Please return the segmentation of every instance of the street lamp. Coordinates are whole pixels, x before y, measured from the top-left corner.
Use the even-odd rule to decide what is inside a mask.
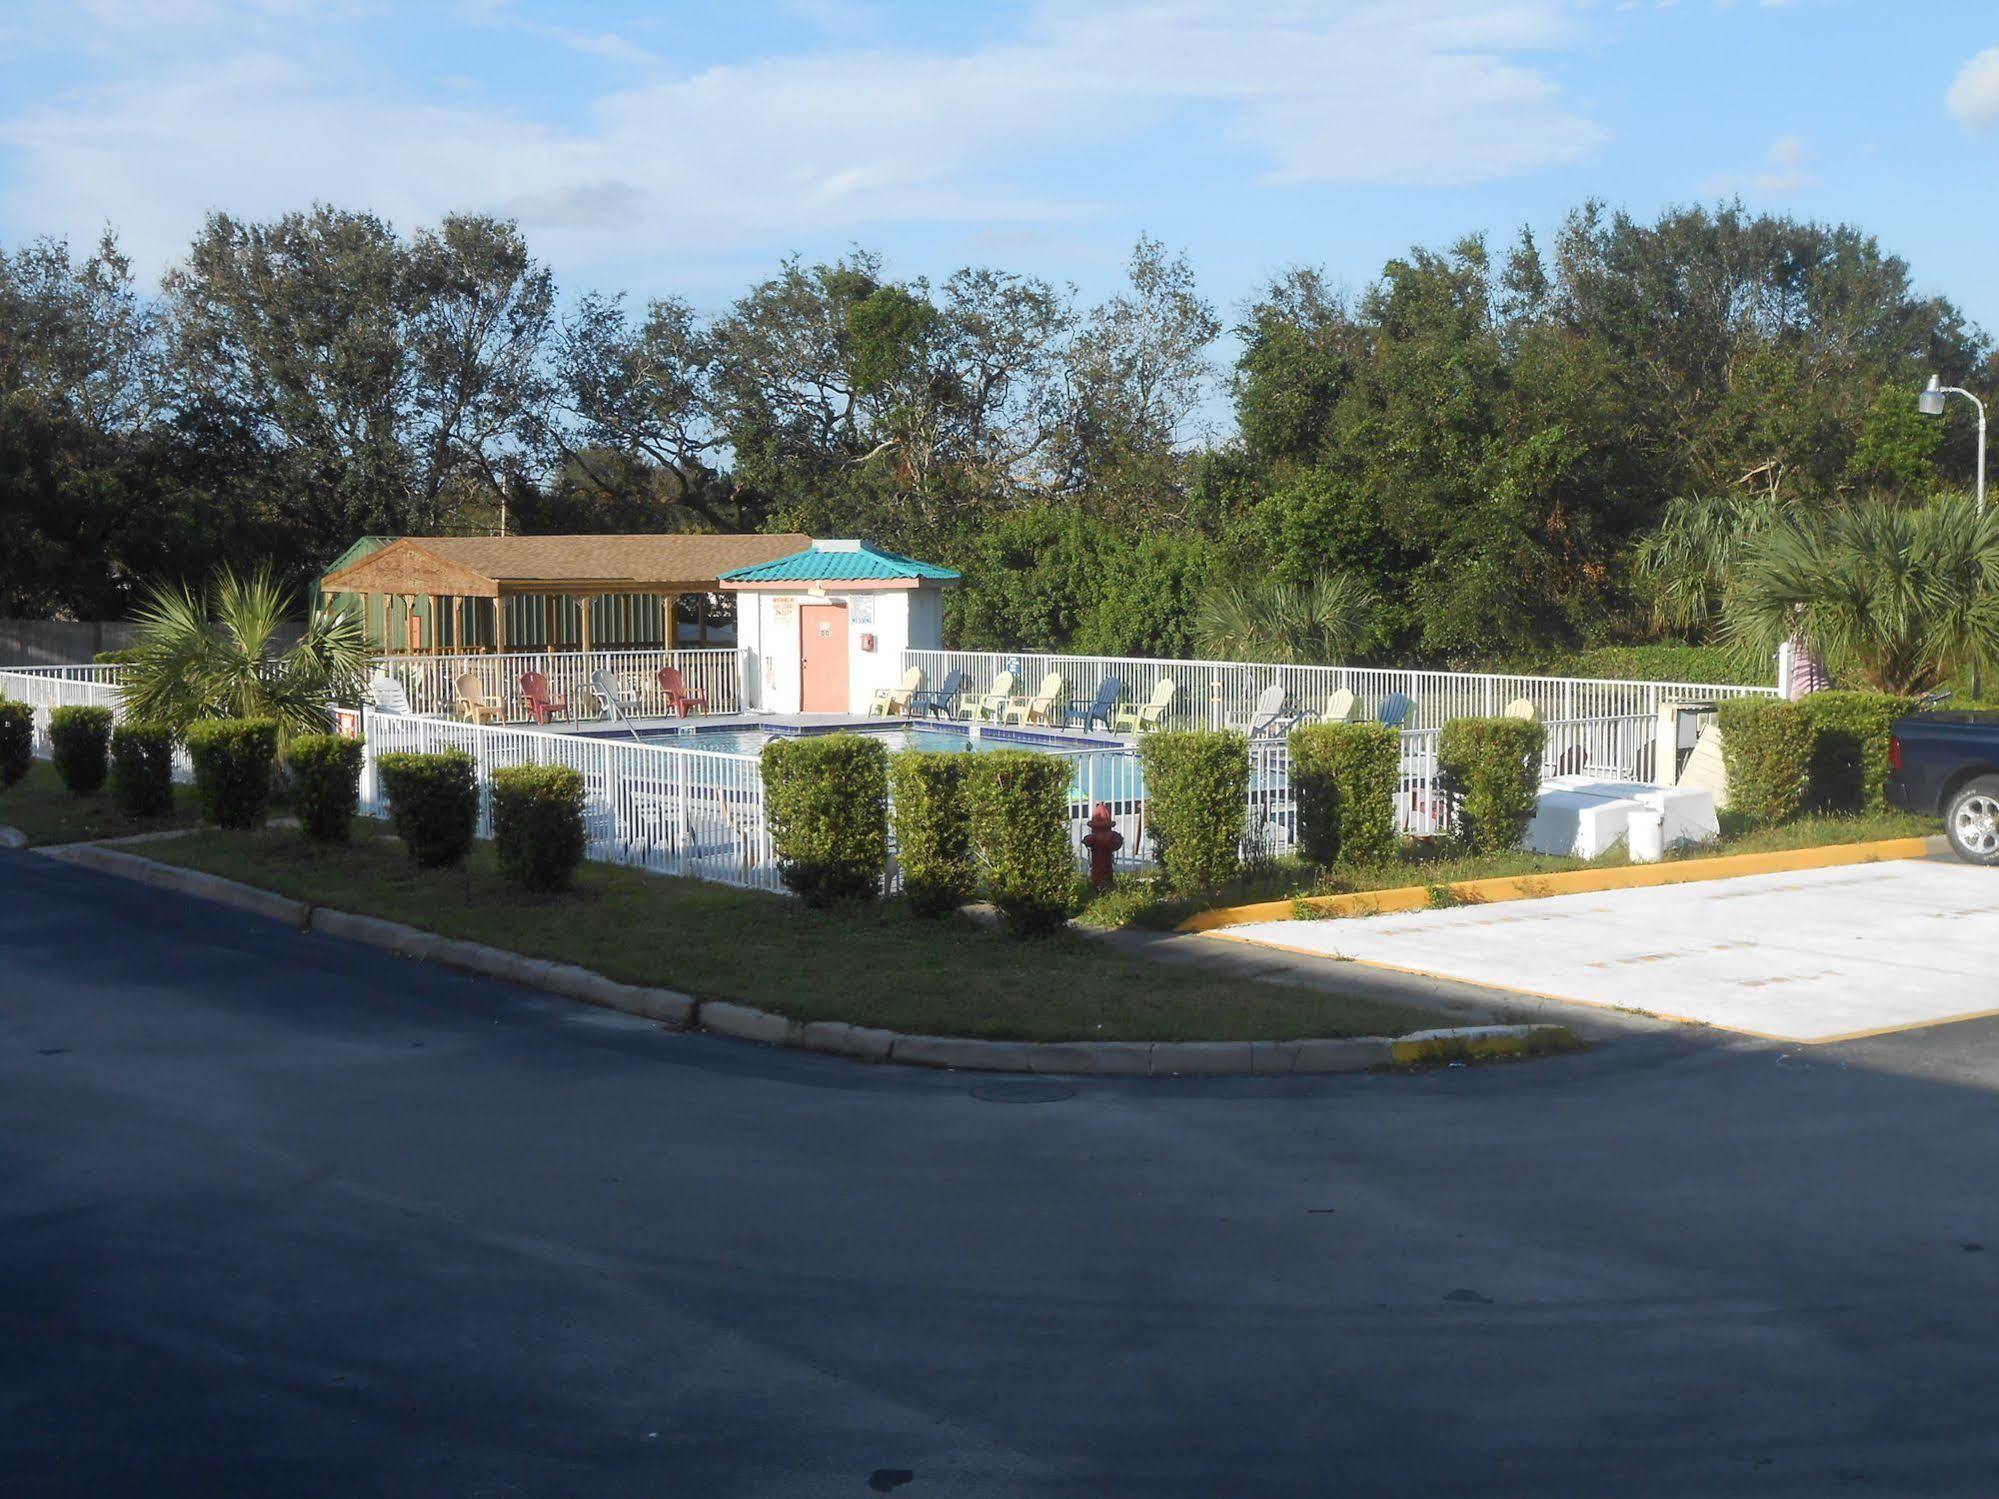
[[[1923,415],[1937,417],[1944,415],[1947,395],[1960,395],[1972,402],[1978,411],[1977,436],[1976,511],[1982,517],[1986,487],[1986,450],[1987,420],[1984,404],[1968,390],[1956,387],[1942,387],[1938,376],[1932,375],[1927,386],[1918,396],[1918,410]]]

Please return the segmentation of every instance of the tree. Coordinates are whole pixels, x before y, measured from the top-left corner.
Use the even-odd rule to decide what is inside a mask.
[[[1320,575],[1300,584],[1267,579],[1219,581],[1201,596],[1196,618],[1196,636],[1201,649],[1208,658],[1291,664],[1341,664],[1352,659],[1372,637],[1378,601],[1367,586],[1352,576]]]

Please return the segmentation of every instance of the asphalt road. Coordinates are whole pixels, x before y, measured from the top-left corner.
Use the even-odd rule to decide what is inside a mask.
[[[1617,1038],[1578,1058],[1408,1076],[1166,1082],[981,1078],[881,1069],[671,1034],[17,854],[0,854],[0,1494],[23,1496],[821,1496],[1990,1494],[1999,1466],[1998,1026],[1984,1022],[1800,1052],[1684,1031]]]

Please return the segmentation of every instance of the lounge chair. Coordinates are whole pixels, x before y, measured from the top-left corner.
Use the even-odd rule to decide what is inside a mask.
[[[1159,728],[1178,691],[1177,680],[1164,676],[1156,683],[1148,701],[1140,705],[1127,704],[1116,709],[1110,726],[1114,732],[1140,734]]]
[[[948,719],[955,717],[968,675],[963,670],[955,669],[947,674],[941,686],[936,689],[920,690],[911,694],[907,708],[909,715]]]
[[[536,671],[522,673],[518,684],[531,716],[537,724],[546,726],[556,716],[566,717],[570,711],[567,696],[556,697],[551,694],[546,674]]]
[[[1530,699],[1518,698],[1507,704],[1501,715],[1507,718],[1534,721],[1540,717],[1538,708]]]
[[[405,688],[401,682],[386,676],[376,676],[370,680],[370,696],[375,710],[385,713],[407,716],[412,715],[412,708]]]
[[[1352,721],[1356,706],[1356,696],[1350,689],[1342,688],[1331,693],[1319,721],[1326,723],[1346,723]]]
[[[1066,683],[1062,673],[1052,671],[1044,675],[1036,692],[1030,697],[1014,697],[1009,700],[1002,716],[1002,722],[1017,722],[1024,726],[1036,723],[1053,724],[1058,705],[1063,701]]]
[[[1392,693],[1383,699],[1377,713],[1378,722],[1386,726],[1399,729],[1409,727],[1409,721],[1413,715],[1416,705],[1413,699],[1402,693]]]
[[[636,699],[621,688],[613,674],[608,669],[599,669],[591,673],[591,688],[599,703],[602,716],[620,722],[635,739],[642,738],[633,722],[643,711]]]
[[[504,719],[503,707],[486,695],[483,683],[476,672],[466,671],[455,677],[456,709],[458,716],[474,724],[497,723]]]
[[[679,668],[669,665],[659,669],[656,674],[656,682],[670,714],[683,718],[694,711],[708,712],[709,705],[705,690],[688,691]]]
[[[1070,699],[1065,716],[1068,726],[1076,727],[1080,718],[1080,726],[1086,730],[1101,720],[1106,731],[1110,730],[1112,717],[1122,699],[1126,696],[1125,683],[1116,677],[1106,677],[1100,680],[1094,698],[1089,700]]]
[[[1263,690],[1247,723],[1242,726],[1251,739],[1266,738],[1282,735],[1297,721],[1299,715],[1289,708],[1289,693],[1281,684],[1272,684]]]
[[[1016,679],[1015,672],[1003,670],[994,677],[992,688],[989,692],[971,697],[961,707],[961,716],[968,721],[999,721],[1007,708]]]
[[[868,716],[902,716],[908,713],[912,698],[921,689],[925,675],[920,667],[912,667],[906,670],[897,688],[875,688],[868,710]]]

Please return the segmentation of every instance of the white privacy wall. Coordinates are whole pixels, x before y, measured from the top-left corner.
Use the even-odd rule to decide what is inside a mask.
[[[800,712],[801,692],[799,609],[815,603],[845,606],[848,620],[849,710],[864,713],[876,690],[897,685],[905,669],[904,651],[940,648],[942,628],[942,595],[935,589],[857,589],[848,592],[829,585],[824,593],[739,593],[738,645],[743,652],[746,706],[769,713]],[[873,636],[873,650],[865,648],[868,636]]]

